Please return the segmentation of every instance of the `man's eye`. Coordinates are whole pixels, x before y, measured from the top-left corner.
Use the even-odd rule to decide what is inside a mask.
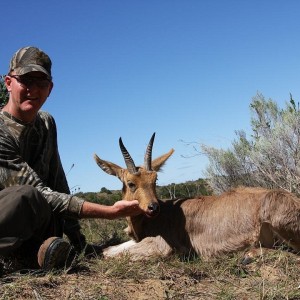
[[[31,85],[33,83],[33,79],[31,78],[23,78],[22,77],[21,82],[26,85]]]
[[[44,88],[44,87],[48,87],[50,82],[48,81],[50,80],[40,78],[32,77],[24,77],[19,81],[25,85],[29,87],[35,84],[39,87]]]

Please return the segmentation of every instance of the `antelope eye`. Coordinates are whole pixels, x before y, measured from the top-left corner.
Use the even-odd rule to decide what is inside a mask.
[[[132,190],[134,190],[136,186],[135,185],[134,183],[129,181],[128,183],[127,183],[129,188]]]

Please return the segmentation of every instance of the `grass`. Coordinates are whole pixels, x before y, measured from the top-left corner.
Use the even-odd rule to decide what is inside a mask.
[[[164,259],[160,258],[147,261],[133,262],[126,256],[116,259],[105,260],[98,258],[89,260],[82,258],[77,267],[72,270],[62,270],[56,274],[52,272],[45,274],[34,273],[24,274],[17,272],[0,276],[0,299],[98,299],[102,300],[115,299],[220,299],[252,299],[273,300],[286,299],[292,300],[300,299],[299,256],[290,253],[281,249],[264,254],[251,264],[245,266],[240,263],[244,253],[238,253],[221,257],[207,261],[197,258],[190,258],[183,261],[177,255]],[[124,240],[125,236],[122,230],[126,225],[123,220],[114,221],[98,220],[84,220],[83,225],[84,230],[90,242],[96,242],[108,239],[114,232],[120,240]]]

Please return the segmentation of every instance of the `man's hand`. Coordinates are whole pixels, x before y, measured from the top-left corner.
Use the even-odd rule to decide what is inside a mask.
[[[140,214],[144,212],[140,209],[138,201],[136,200],[129,201],[125,200],[121,200],[117,202],[112,206],[117,210],[116,214],[120,216],[118,217],[135,216]]]
[[[125,200],[119,200],[113,206],[109,206],[93,203],[86,201],[83,203],[80,214],[80,218],[99,218],[112,219],[116,219],[128,216],[135,216],[144,212],[140,209],[138,201],[136,200],[129,201]]]

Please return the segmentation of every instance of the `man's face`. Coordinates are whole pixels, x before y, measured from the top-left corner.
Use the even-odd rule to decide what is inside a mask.
[[[51,91],[53,86],[52,82],[48,80],[45,74],[41,72],[31,72],[24,75],[16,75],[13,73],[5,77],[5,81],[7,89],[10,94],[9,102],[8,104],[9,112],[15,117],[25,122],[29,122],[33,121],[37,113],[42,106],[45,102]]]

